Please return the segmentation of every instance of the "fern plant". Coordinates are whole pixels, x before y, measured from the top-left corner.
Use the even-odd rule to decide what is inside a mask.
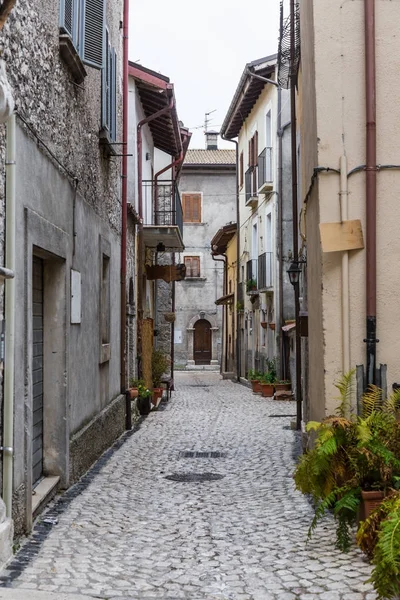
[[[309,530],[310,537],[316,526],[318,521],[327,511],[332,510],[337,523],[336,540],[337,547],[345,552],[349,549],[351,541],[351,530],[356,520],[361,498],[361,491],[368,489],[388,489],[394,485],[395,478],[400,475],[400,443],[399,394],[382,403],[382,391],[372,386],[362,398],[360,417],[352,413],[353,371],[342,377],[336,386],[339,391],[339,404],[335,414],[326,418],[321,422],[311,422],[307,424],[307,430],[314,438],[314,446],[300,458],[294,476],[297,489],[312,496],[315,506],[315,515]]]

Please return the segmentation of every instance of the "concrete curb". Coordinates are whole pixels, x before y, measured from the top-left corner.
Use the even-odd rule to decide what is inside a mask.
[[[0,588],[0,600],[72,600],[93,600],[93,596],[71,594],[56,592],[56,593],[41,591],[37,591],[29,589],[24,589]],[[103,600],[101,596],[97,596],[95,600]]]

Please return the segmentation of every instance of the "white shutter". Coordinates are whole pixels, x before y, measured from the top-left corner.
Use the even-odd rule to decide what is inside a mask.
[[[83,4],[83,25],[82,32],[81,57],[84,63],[95,68],[103,69],[104,63],[104,46],[105,24],[105,0],[81,0]]]

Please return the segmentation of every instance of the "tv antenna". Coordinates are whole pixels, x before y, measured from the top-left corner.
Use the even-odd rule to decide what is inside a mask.
[[[205,118],[204,127],[205,133],[207,133],[209,124],[212,119],[209,119],[209,115],[215,112],[216,112],[217,109],[215,109],[213,110],[205,113]]]

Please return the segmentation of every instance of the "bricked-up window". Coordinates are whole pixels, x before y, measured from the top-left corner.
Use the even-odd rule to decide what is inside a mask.
[[[244,182],[244,159],[243,150],[240,154],[239,167],[239,186],[242,187]]]
[[[60,0],[60,31],[70,37],[77,53],[85,64],[95,68],[102,69],[104,65],[105,17],[105,0]]]
[[[186,277],[200,277],[200,257],[198,256],[188,256],[184,257],[184,263],[186,267]]]
[[[105,131],[110,142],[116,142],[117,126],[117,105],[116,101],[117,87],[117,57],[115,49],[110,46],[109,39],[109,33],[106,29],[106,54],[105,67],[102,71],[102,119],[101,128]]]
[[[183,217],[183,221],[187,223],[201,223],[201,193],[182,193]]]

